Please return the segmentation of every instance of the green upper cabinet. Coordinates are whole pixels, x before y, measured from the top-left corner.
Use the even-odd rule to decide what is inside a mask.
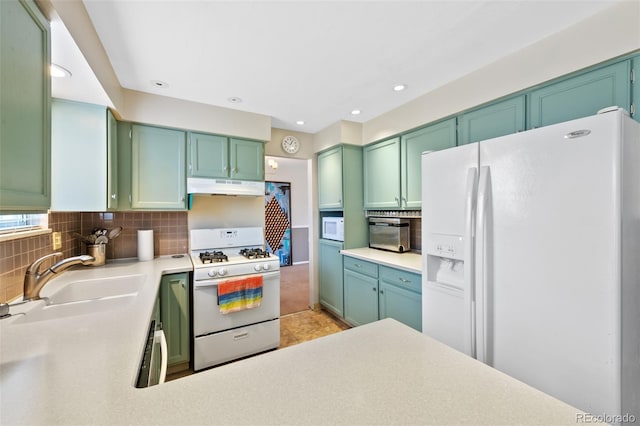
[[[207,178],[231,178],[245,180],[264,181],[264,144],[258,141],[230,138],[223,136],[190,132],[189,137],[189,176]]]
[[[401,209],[400,190],[400,138],[393,138],[366,146],[363,151],[364,175],[364,207],[368,209]]]
[[[397,137],[369,145],[364,148],[364,209],[421,209],[421,152],[439,150],[454,147],[456,143],[456,119],[452,118]]]
[[[421,161],[422,153],[426,151],[433,151],[445,149],[456,146],[456,119],[454,118],[438,123],[429,126],[401,136],[401,198],[403,202],[403,207],[410,209],[421,209]]]
[[[50,208],[50,79],[49,75],[50,53],[50,25],[33,1],[1,0],[0,8],[0,211],[42,211]]]
[[[178,273],[163,276],[161,281],[160,296],[160,315],[163,329],[166,336],[168,357],[167,363],[169,366],[190,361],[190,345],[188,281],[188,273]]]
[[[228,138],[223,136],[195,133],[189,133],[189,177],[195,177],[212,178],[228,176]]]
[[[161,209],[165,210],[178,209],[186,209],[186,163],[185,159],[186,151],[186,135],[184,131],[132,124],[131,141],[131,207],[135,209]]]
[[[577,75],[532,91],[528,97],[528,128],[536,128],[596,114],[599,109],[616,105],[630,111],[630,59]]]
[[[118,124],[111,111],[107,109],[107,192],[107,208],[110,210],[114,210],[118,209],[119,196],[118,185]]]
[[[459,145],[467,144],[505,135],[516,133],[525,130],[525,97],[524,95],[502,101],[477,109],[467,112],[459,116],[459,120],[460,136]]]
[[[234,138],[230,138],[229,142],[230,146],[230,167],[231,165],[230,177],[235,179],[259,181],[264,181],[264,144],[260,142]]]
[[[318,201],[319,209],[342,209],[343,205],[343,168],[342,147],[338,146],[326,151],[318,154]]]

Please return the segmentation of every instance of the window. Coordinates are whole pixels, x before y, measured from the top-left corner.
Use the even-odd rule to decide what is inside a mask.
[[[23,232],[31,230],[47,228],[48,224],[48,215],[46,214],[0,214],[0,235]]]

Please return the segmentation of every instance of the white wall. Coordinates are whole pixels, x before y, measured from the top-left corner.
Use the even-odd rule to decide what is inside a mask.
[[[623,1],[596,15],[573,26],[435,90],[363,124],[363,143],[366,144],[408,130],[478,105],[616,57],[640,49],[640,1]]]

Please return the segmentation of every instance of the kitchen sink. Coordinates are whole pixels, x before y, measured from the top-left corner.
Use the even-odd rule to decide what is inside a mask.
[[[17,316],[12,324],[20,324],[60,319],[104,312],[113,310],[115,315],[118,310],[134,302],[137,293],[132,294],[128,294],[113,296],[96,299],[56,304],[43,305],[41,308],[35,308],[27,312],[23,315]]]
[[[42,295],[47,304],[35,307],[13,320],[14,324],[26,323],[65,318],[103,312],[111,310],[115,311],[132,303],[145,282],[146,276],[142,274],[74,280],[55,290],[50,287],[52,294],[47,294],[46,287]]]
[[[113,297],[117,296],[136,295],[139,290],[142,286],[146,277],[145,275],[128,275],[124,276],[78,280],[69,283],[51,295],[46,295],[43,291],[43,297],[47,297],[49,305],[62,304],[71,302],[86,301]]]

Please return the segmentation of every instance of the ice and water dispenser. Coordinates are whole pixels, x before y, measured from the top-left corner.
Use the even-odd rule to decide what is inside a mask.
[[[462,235],[429,234],[428,239],[429,243],[426,249],[427,257],[427,281],[433,282],[459,288],[460,290],[464,290],[464,239]]]

